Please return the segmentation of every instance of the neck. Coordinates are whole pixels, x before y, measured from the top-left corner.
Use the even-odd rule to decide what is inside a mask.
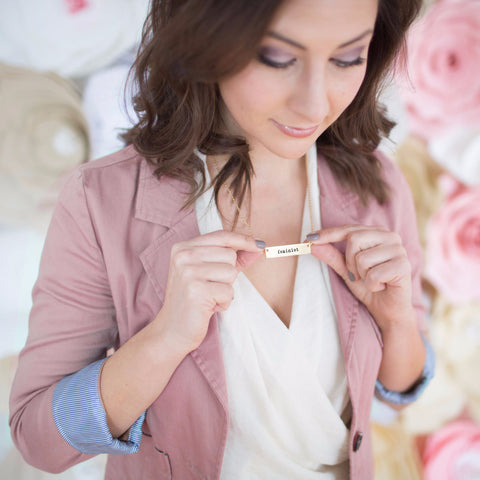
[[[256,174],[252,179],[251,190],[251,204],[247,199],[240,207],[232,192],[227,186],[220,195],[218,206],[227,219],[234,219],[239,213],[239,221],[246,226],[248,233],[253,234],[250,224],[250,219],[253,212],[251,209],[254,205],[255,212],[254,217],[264,216],[268,218],[278,216],[279,209],[296,210],[295,204],[302,212],[306,190],[308,194],[308,172],[306,166],[306,155],[297,160],[268,158],[264,157],[260,163],[255,163],[255,155],[252,159]],[[212,177],[221,169],[224,163],[220,164],[218,157],[209,157],[207,164]],[[260,232],[263,221],[258,224],[254,230]]]
[[[303,156],[297,159],[291,159],[279,157],[271,154],[267,155],[256,154],[253,150],[251,154],[252,163],[254,167],[255,175],[252,181],[252,190],[256,187],[264,187],[266,184],[270,186],[275,185],[282,189],[294,185],[304,185],[306,173],[305,168],[305,157]]]
[[[275,155],[269,152],[260,152],[253,149],[249,152],[254,169],[254,174],[251,179],[252,191],[261,190],[267,187],[271,189],[273,187],[283,190],[288,187],[297,186],[301,185],[305,187],[306,172],[305,163],[305,156],[295,159],[283,158]],[[220,155],[213,157],[207,157],[207,164],[211,178],[228,162],[229,155]]]

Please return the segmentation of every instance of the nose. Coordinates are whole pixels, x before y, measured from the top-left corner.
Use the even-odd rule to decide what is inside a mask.
[[[305,69],[299,77],[293,90],[288,103],[290,109],[300,117],[304,119],[306,123],[313,125],[320,124],[328,117],[330,110],[330,105],[325,67],[318,66]]]

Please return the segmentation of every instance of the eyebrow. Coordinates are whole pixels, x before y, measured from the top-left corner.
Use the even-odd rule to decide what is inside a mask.
[[[272,31],[267,31],[267,35],[289,44],[293,46],[302,50],[308,49],[303,45],[276,32]],[[373,33],[373,29],[368,29],[356,37],[338,46],[337,48],[340,49],[350,45],[362,39],[369,34]]]

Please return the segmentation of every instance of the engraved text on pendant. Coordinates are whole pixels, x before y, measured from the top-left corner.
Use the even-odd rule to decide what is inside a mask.
[[[311,245],[312,245],[309,241],[308,243],[304,243],[285,245],[267,247],[264,251],[265,251],[266,258],[273,258],[302,255],[311,253]]]

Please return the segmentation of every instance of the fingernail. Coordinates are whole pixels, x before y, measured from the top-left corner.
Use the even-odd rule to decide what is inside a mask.
[[[313,241],[319,239],[319,233],[312,233],[308,234],[306,238],[308,239],[306,240]]]
[[[266,248],[266,244],[265,241],[261,240],[255,240],[256,244],[259,249],[264,249]]]
[[[348,273],[350,281],[354,282],[355,280],[355,276],[352,272],[348,271]]]

